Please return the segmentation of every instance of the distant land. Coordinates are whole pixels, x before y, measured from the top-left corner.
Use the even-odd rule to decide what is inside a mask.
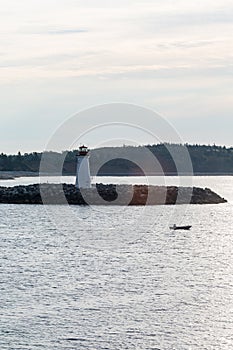
[[[161,175],[161,169],[156,169],[145,156],[144,149],[145,147],[152,152],[159,162],[165,175],[177,175],[177,170],[174,162],[168,148],[176,152],[182,151],[183,148],[186,147],[190,155],[193,167],[193,173],[196,175],[233,175],[233,148],[228,148],[224,146],[196,145],[161,144],[133,147],[135,146],[109,147],[90,150],[90,166],[92,175],[98,174],[100,176],[139,176],[144,175],[143,170],[136,165],[136,161],[129,161],[143,158],[143,169],[147,174],[156,175]],[[35,152],[22,154],[20,152],[16,155],[12,155],[0,154],[0,178],[10,178],[13,176],[29,176],[38,175],[42,153]],[[56,173],[56,166],[63,157],[65,157],[63,168],[63,175],[74,175],[76,167],[76,158],[77,150],[65,151],[63,153],[53,152],[46,152],[49,158],[49,164],[48,173],[52,175]],[[100,161],[104,165],[99,169],[96,168]]]

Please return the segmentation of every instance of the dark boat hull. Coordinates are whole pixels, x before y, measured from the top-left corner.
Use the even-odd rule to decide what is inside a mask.
[[[190,230],[192,226],[188,225],[186,226],[180,226],[170,227],[170,229],[175,230]]]

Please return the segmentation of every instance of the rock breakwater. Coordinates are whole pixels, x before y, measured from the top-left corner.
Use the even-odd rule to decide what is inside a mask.
[[[224,203],[227,201],[214,192],[207,188],[204,189],[195,187],[194,188],[186,187],[166,186],[128,185],[107,185],[99,184],[92,188],[79,190],[74,185],[66,184],[37,184],[33,185],[8,187],[0,187],[0,203],[25,204],[59,204],[86,205],[139,205],[186,204],[217,204]]]

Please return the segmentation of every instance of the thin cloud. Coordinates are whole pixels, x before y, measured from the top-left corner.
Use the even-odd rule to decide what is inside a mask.
[[[86,33],[89,31],[86,29],[84,29],[80,28],[82,29],[77,28],[79,29],[73,28],[70,28],[66,29],[52,29],[47,31],[46,34],[53,35],[66,35],[77,34]]]
[[[203,47],[215,44],[221,41],[217,40],[198,40],[196,41],[176,41],[172,42],[162,43],[157,44],[157,47],[161,49],[165,49],[180,48],[196,48]]]
[[[90,31],[86,28],[64,27],[54,27],[48,26],[50,27],[44,26],[26,26],[23,28],[21,28],[20,32],[21,34],[25,34],[34,35],[32,34],[41,35],[71,35],[88,33]]]

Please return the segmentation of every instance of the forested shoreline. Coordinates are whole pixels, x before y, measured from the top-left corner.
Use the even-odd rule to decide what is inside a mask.
[[[172,152],[183,152],[185,148],[188,150],[192,164],[194,174],[212,174],[217,175],[226,174],[233,175],[233,148],[228,148],[224,146],[208,145],[188,145],[166,144],[159,144],[155,145],[150,145],[135,147],[131,146],[115,147],[109,147],[90,150],[90,166],[92,175],[142,175],[145,173],[153,175],[158,175],[161,171],[167,175],[173,174],[177,174],[177,168],[172,156]],[[38,174],[40,170],[40,162],[42,157],[42,153],[35,152],[22,154],[19,152],[15,155],[0,154],[0,172],[25,172]],[[75,174],[77,150],[65,151],[61,153],[55,152],[45,152],[49,161],[48,173],[52,173],[56,172],[56,165],[64,157],[63,172],[64,175],[71,175]],[[156,167],[147,160],[145,156],[145,151],[151,151],[161,168]],[[140,159],[141,169],[137,164],[137,159]],[[99,169],[99,164],[103,165]]]

